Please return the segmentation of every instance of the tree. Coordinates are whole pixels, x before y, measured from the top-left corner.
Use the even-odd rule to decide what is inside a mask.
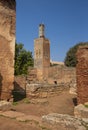
[[[64,62],[66,66],[71,67],[75,67],[77,63],[76,54],[78,48],[81,44],[81,46],[88,45],[88,42],[81,42],[77,44],[76,45],[69,49],[66,55]]]
[[[27,74],[27,71],[29,66],[33,66],[33,59],[32,52],[28,51],[27,52],[24,48],[23,49],[24,45],[20,43],[21,44],[17,44],[16,42],[15,47],[15,75]]]

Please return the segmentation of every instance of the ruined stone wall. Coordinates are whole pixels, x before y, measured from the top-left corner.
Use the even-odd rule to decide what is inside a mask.
[[[13,88],[14,76],[14,62],[15,46],[15,28],[16,12],[16,4],[15,0],[0,0],[0,99],[8,100],[11,99],[11,92]]]
[[[50,68],[45,68],[43,72],[44,74],[44,79],[45,79],[49,82],[47,83],[54,84],[56,80],[57,84],[62,83],[68,83],[72,81],[74,79],[76,79],[76,72],[75,68],[63,66],[61,65],[57,65],[59,66],[48,67]]]
[[[76,69],[77,77],[77,94],[78,104],[88,102],[88,46],[84,46],[82,47],[80,46],[77,52],[77,61],[78,61]]]
[[[57,95],[64,91],[64,90],[68,90],[68,86],[65,84],[58,84],[60,85],[52,84],[54,85],[46,84],[27,84],[26,87],[26,96],[29,98],[45,98]]]
[[[20,75],[22,76],[16,76],[15,79],[14,89],[14,93],[21,94],[25,94],[26,92],[26,97],[31,98],[43,98],[57,95],[62,92],[62,91],[67,90],[69,89],[69,85],[65,83],[65,84],[62,83],[58,84],[46,84],[42,83],[43,81],[40,83],[35,82],[30,84],[29,81],[28,81],[26,76]]]
[[[22,92],[26,90],[26,96],[29,97],[42,98],[56,95],[65,90],[68,90],[70,86],[71,83],[73,88],[74,82],[71,82],[76,79],[76,77],[75,68],[68,68],[64,66],[63,67],[61,66],[53,66],[55,67],[41,69],[31,68],[29,66],[29,72],[28,70],[29,74],[26,76],[28,77],[20,76],[15,77],[15,90],[18,91]],[[57,81],[57,84],[54,82]]]
[[[33,83],[42,83],[55,84],[55,80],[57,83],[57,84],[62,83],[69,83],[74,80],[75,82],[76,78],[76,69],[71,67],[61,66],[63,65],[58,65],[56,66],[43,68],[37,69],[35,75],[36,73],[35,80],[33,76],[31,76],[31,74],[33,70],[34,69],[30,70],[30,73],[28,75],[29,79],[31,79],[32,81],[36,81],[34,82],[30,82]],[[34,70],[35,72],[35,67]]]

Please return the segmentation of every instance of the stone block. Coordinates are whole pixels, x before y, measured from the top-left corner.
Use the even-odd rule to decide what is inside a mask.
[[[74,108],[74,113],[75,117],[80,118],[88,118],[88,109],[85,105],[81,104],[80,104]]]
[[[57,129],[59,127],[65,130],[86,130],[86,129],[82,123],[82,121],[81,120],[69,115],[63,114],[65,115],[61,114],[53,113],[48,115],[42,116],[42,121],[50,125],[57,126]]]
[[[0,111],[5,111],[10,110],[12,106],[11,102],[4,101],[0,101]]]
[[[42,85],[40,84],[27,84],[26,87],[26,91],[28,91],[32,92],[32,93],[37,91],[38,89],[42,87]]]
[[[48,92],[41,92],[41,96],[42,98],[46,98],[48,96]]]

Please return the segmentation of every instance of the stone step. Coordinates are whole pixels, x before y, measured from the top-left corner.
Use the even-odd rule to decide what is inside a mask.
[[[24,113],[13,111],[6,111],[4,112],[0,111],[0,115],[3,116],[11,118],[15,118],[20,117],[26,115]]]
[[[22,122],[30,121],[34,121],[34,122],[39,124],[40,122],[41,124],[41,118],[33,115],[27,115],[23,113],[14,111],[8,111],[4,112],[0,111],[0,115],[3,116],[10,118],[15,119],[18,121],[24,121]]]
[[[3,111],[10,110],[12,106],[11,102],[4,101],[0,101],[0,111]]]

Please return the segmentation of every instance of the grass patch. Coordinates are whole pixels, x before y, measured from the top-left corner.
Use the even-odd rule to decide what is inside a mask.
[[[26,97],[23,101],[24,103],[29,104],[30,102],[31,101],[27,98]]]
[[[20,122],[24,122],[25,123],[29,122],[30,123],[32,121],[28,120],[22,120],[24,121],[20,120],[18,121]]]
[[[18,102],[13,102],[14,107],[15,106],[18,105]]]
[[[88,104],[83,105],[87,108],[88,108]]]
[[[32,121],[37,125],[39,125],[39,122],[35,120]]]
[[[52,130],[44,126],[40,126],[41,129],[44,130]]]
[[[25,121],[20,121],[18,122],[23,122],[33,124],[34,122],[35,125],[39,125],[39,122],[34,120],[23,120]]]

